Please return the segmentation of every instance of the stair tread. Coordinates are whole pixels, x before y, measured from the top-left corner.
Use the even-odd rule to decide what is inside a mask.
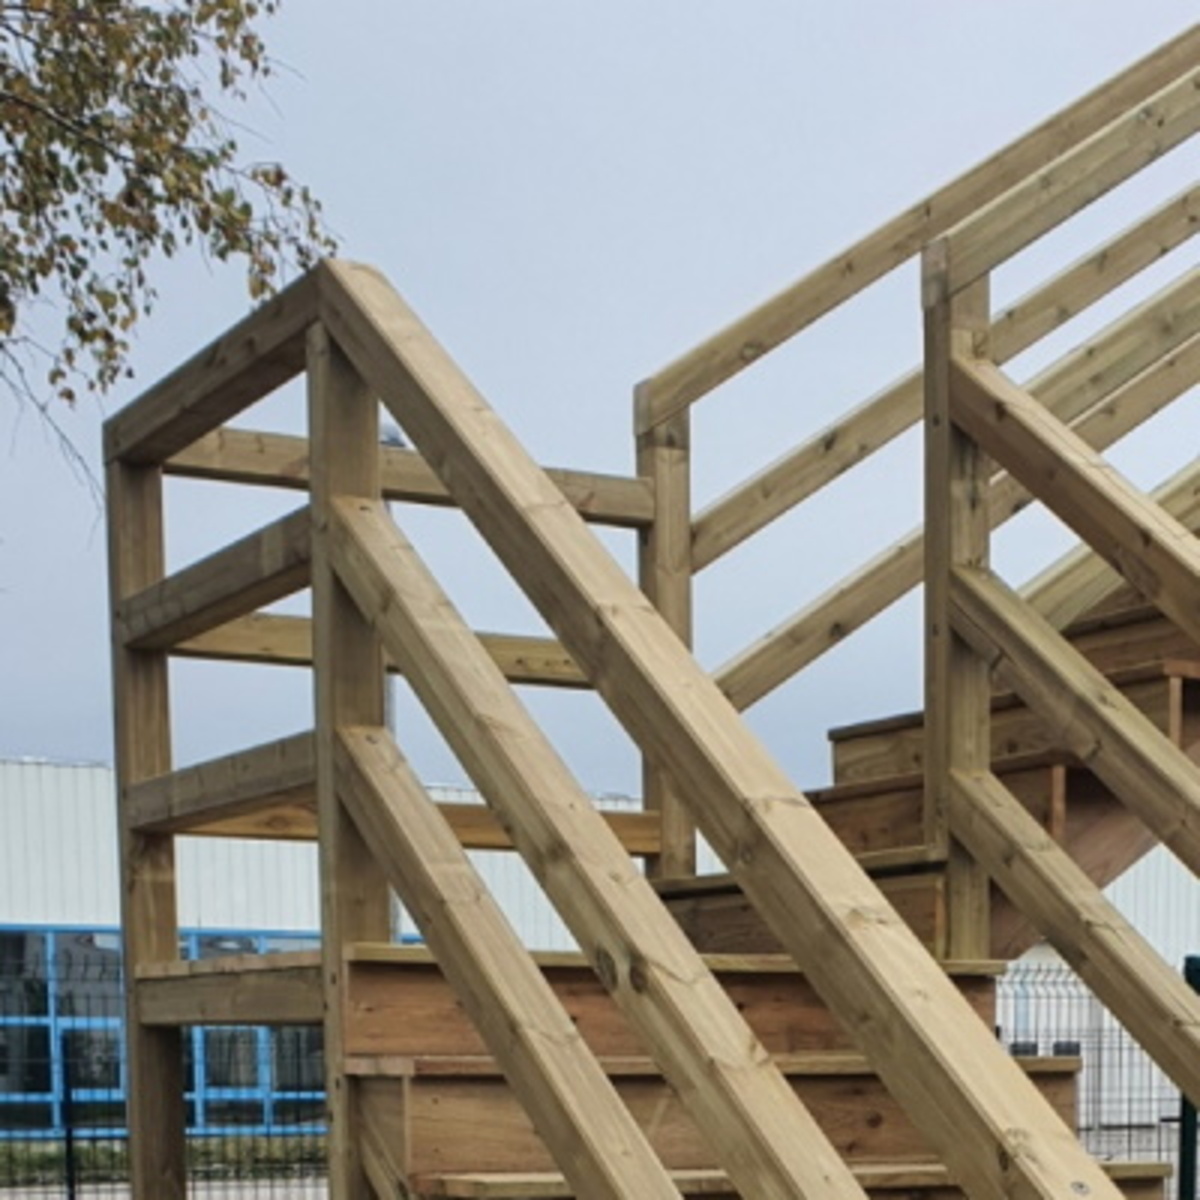
[[[550,1172],[509,1173],[477,1172],[455,1172],[418,1177],[413,1182],[415,1194],[421,1196],[458,1198],[464,1200],[565,1200],[574,1195],[562,1174]],[[881,1190],[899,1190],[943,1186],[950,1183],[950,1174],[943,1165],[935,1163],[854,1162],[848,1165],[861,1185]],[[690,1195],[725,1194],[732,1189],[727,1174],[719,1170],[672,1170],[672,1180]],[[1164,1179],[1172,1173],[1168,1163],[1132,1161],[1101,1163],[1102,1167],[1113,1180]]]
[[[1200,679],[1200,659],[1165,658],[1113,671],[1106,676],[1112,684],[1120,688],[1160,678]],[[856,737],[910,727],[923,721],[923,710],[911,710],[904,713],[830,728],[827,735],[831,742],[851,740]],[[1023,701],[1013,691],[995,692],[992,699],[992,710],[1023,706]]]
[[[351,1054],[346,1057],[345,1068],[348,1074],[361,1077],[417,1078],[422,1077],[456,1077],[471,1078],[500,1076],[502,1072],[495,1059],[486,1055],[431,1055]],[[829,1051],[810,1051],[770,1055],[771,1060],[783,1074],[801,1076],[874,1076],[875,1072],[865,1056],[851,1051],[833,1050]],[[610,1076],[660,1076],[662,1071],[650,1056],[599,1056],[598,1060]],[[1029,1075],[1078,1073],[1083,1062],[1079,1056],[1060,1056],[1015,1057],[1015,1062]]]

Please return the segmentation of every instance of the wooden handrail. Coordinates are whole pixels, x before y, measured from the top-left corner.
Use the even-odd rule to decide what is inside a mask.
[[[853,410],[699,512],[692,522],[692,568],[696,573],[736,547],[915,424],[921,413],[923,372],[918,368]],[[1076,316],[1200,231],[1200,187],[1192,187],[1077,261],[997,315],[991,329],[991,351],[996,362],[1006,362]]]
[[[1200,26],[1194,26],[910,209],[653,375],[641,386],[637,429],[650,429],[676,414],[920,251],[922,246],[1142,102],[1195,65],[1200,52]]]
[[[976,281],[1076,213],[1200,131],[1200,70],[1193,69],[1161,90],[1143,105],[1125,114],[946,233],[947,290],[953,294]]]
[[[1163,402],[1161,388],[1177,395],[1197,380],[1200,366],[1193,355],[1169,357],[1180,340],[1200,334],[1200,271],[1194,271],[1043,372],[1028,385],[1041,400],[1072,421],[1121,390],[1131,415],[1120,426],[1099,414],[1094,424],[1098,447],[1108,446],[1110,437],[1127,430],[1134,414],[1156,412]],[[915,587],[922,577],[923,528],[919,526],[793,615],[781,625],[718,668],[715,677],[736,707],[743,710],[758,701]],[[995,521],[1007,520],[1020,504],[1016,496],[1009,492],[1009,509],[993,511]]]

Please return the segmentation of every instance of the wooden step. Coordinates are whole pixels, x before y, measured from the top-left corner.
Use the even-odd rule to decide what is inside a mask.
[[[349,1055],[411,1057],[485,1055],[487,1050],[429,953],[423,949],[380,945],[358,945],[351,950],[348,963],[345,1046]],[[846,1050],[852,1045],[843,1030],[789,956],[746,953],[705,955],[705,959],[768,1052],[780,1054]],[[644,1048],[585,959],[580,954],[542,954],[536,959],[584,1039],[595,1053],[615,1060],[644,1056]],[[994,1025],[994,979],[1002,968],[996,962],[946,963],[946,969],[985,1024]]]
[[[390,1150],[392,1165],[405,1177],[464,1172],[554,1171],[554,1161],[496,1064],[489,1057],[408,1059],[394,1056],[358,1056],[346,1062],[357,1074],[355,1085],[366,1121]],[[848,1052],[774,1056],[779,1068],[838,1151],[847,1161],[936,1162],[932,1149],[862,1057]],[[710,1140],[700,1133],[677,1096],[648,1058],[601,1059],[617,1091],[668,1169],[712,1169],[718,1166]],[[1030,1058],[1019,1062],[1064,1121],[1074,1123],[1078,1058]]]
[[[426,1175],[411,1180],[411,1194],[418,1200],[571,1200],[574,1194],[561,1175],[554,1173],[478,1173]],[[948,1172],[939,1164],[922,1165],[883,1163],[853,1163],[852,1173],[870,1196],[886,1200],[918,1200],[963,1200],[964,1193],[951,1182]],[[1168,1164],[1143,1162],[1110,1162],[1102,1165],[1127,1200],[1163,1200],[1166,1180],[1172,1172]],[[723,1171],[692,1170],[672,1172],[673,1179],[683,1196],[709,1197],[713,1200],[736,1200],[737,1195]]]
[[[1153,606],[1147,605],[1134,594],[1123,592],[1072,625],[1066,634],[1077,649],[1102,672],[1109,674],[1153,661],[1200,661],[1200,646]]]
[[[844,784],[920,773],[924,768],[923,747],[924,742],[923,713],[914,712],[830,730],[835,783]],[[1110,678],[1155,725],[1186,750],[1200,745],[1200,662],[1171,659],[1148,663],[1114,672]],[[994,765],[1002,770],[1029,756],[1056,755],[1063,764],[1074,763],[1074,756],[1062,749],[1053,731],[1012,693],[995,695],[992,707],[992,750]]]
[[[715,874],[690,878],[655,881],[655,886],[693,943],[704,953],[779,953],[782,947],[775,935],[771,933],[730,874]],[[947,885],[945,868],[937,864],[875,875],[875,882],[897,912],[934,956],[943,959],[947,957]]]

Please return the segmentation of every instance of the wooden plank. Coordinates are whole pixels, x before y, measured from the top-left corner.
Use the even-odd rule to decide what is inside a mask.
[[[970,284],[1200,130],[1200,74],[1192,63],[1189,70],[1110,124],[951,229],[946,236],[951,245],[947,285],[951,294]]]
[[[1125,584],[1121,576],[1085,543],[1058,560],[1022,587],[1021,593],[1054,628],[1064,629],[1077,618],[1090,611]],[[1151,500],[1193,531],[1200,532],[1200,462],[1191,462],[1150,493]]]
[[[1200,1000],[1180,974],[1161,957],[990,771],[951,769],[951,825],[1016,904],[1030,916],[1048,940],[1181,1091],[1191,1098],[1200,1097]]]
[[[920,711],[830,730],[835,778],[839,784],[862,784],[925,769],[923,717]],[[999,691],[993,701],[991,764],[1008,772],[1033,758],[1061,764],[1074,761],[1074,753],[1061,739],[1058,730],[1011,692]],[[1111,683],[1161,731],[1169,732],[1178,715],[1172,700],[1170,676],[1163,663],[1142,663],[1135,667],[1114,673]],[[1170,663],[1171,670],[1190,670],[1185,663]]]
[[[688,798],[705,835],[829,1004],[844,1014],[849,1029],[932,1144],[978,1197],[1057,1197],[1086,1187],[1097,1200],[1117,1193],[994,1040],[810,805],[791,784],[692,656],[393,291],[377,274],[348,264],[329,264],[323,279],[323,310],[336,337],[388,407],[393,408],[425,457],[441,471],[459,502],[645,752],[671,772]],[[768,1122],[752,1119],[751,1139],[720,1114],[698,1120],[717,1146],[733,1135],[745,1155],[765,1159],[752,1151]],[[776,1134],[793,1152],[803,1142],[805,1165],[796,1170],[796,1180],[811,1171],[813,1145],[791,1113]],[[734,1062],[746,1051],[744,1039],[728,1053],[710,1054],[702,1098],[711,1100],[717,1091],[711,1061]],[[648,995],[696,975],[665,970]],[[658,950],[638,963],[635,980],[663,962]],[[613,968],[629,952],[620,946],[603,971],[621,978]],[[571,915],[575,895],[554,895],[564,915]],[[751,1194],[765,1195],[759,1176],[750,1175]],[[652,1039],[664,1056],[672,1048],[661,1035]],[[522,772],[544,781],[545,770]]]
[[[372,1188],[367,1175],[359,1094],[344,1065],[345,944],[365,940],[388,940],[391,930],[391,902],[385,873],[340,799],[335,774],[337,728],[344,723],[382,724],[385,711],[385,673],[381,643],[333,573],[329,530],[332,498],[341,492],[379,498],[379,404],[320,324],[312,326],[307,340],[309,429],[312,440],[312,565],[316,727],[315,731],[323,958],[324,1058],[327,1105],[327,1154],[330,1194],[338,1200],[369,1200]]]
[[[116,464],[107,468],[108,535],[115,732],[115,767],[120,831],[121,891],[127,1059],[129,1154],[134,1200],[183,1200],[185,1193],[185,1117],[182,1045],[178,1030],[150,1028],[143,1023],[136,974],[140,964],[178,958],[178,933],[173,839],[134,833],[124,813],[128,788],[171,769],[168,666],[165,654],[128,649],[120,632],[117,613],[128,597],[154,585],[163,576],[165,563],[161,475],[157,469]]]
[[[693,523],[692,566],[699,572],[911,427],[920,418],[923,394],[922,373],[914,370],[699,512]],[[1006,362],[1072,318],[1200,231],[1200,188],[1191,188],[1081,259],[994,317],[990,337],[992,358],[998,363]]]
[[[948,816],[950,771],[960,768],[984,768],[990,763],[991,684],[986,663],[955,634],[950,618],[949,579],[954,566],[988,564],[990,524],[987,502],[992,467],[975,443],[951,422],[951,361],[955,351],[983,355],[989,350],[990,287],[986,277],[951,298],[946,289],[945,242],[926,248],[923,257],[925,415],[924,419],[926,532],[924,536],[925,756],[923,819],[925,841],[947,854],[948,952],[956,957],[985,956],[990,946],[989,880],[972,855],[950,836]]]
[[[168,459],[163,468],[168,475],[303,490],[309,488],[308,441],[303,437],[224,427],[213,431]],[[548,472],[586,521],[634,529],[648,527],[654,519],[653,489],[645,479],[576,470],[549,468]],[[446,507],[454,504],[446,488],[417,452],[404,448],[381,445],[381,486],[384,499]]]
[[[320,1025],[323,1017],[323,998],[318,955],[309,954],[303,963],[270,963],[267,969],[258,969],[244,961],[221,960],[220,969],[166,974],[140,972],[138,986],[143,1008],[143,1020],[147,1025],[176,1027],[220,1024]],[[277,956],[261,956],[269,960]]]
[[[252,613],[180,643],[172,648],[172,655],[270,665],[310,666],[312,662],[312,628],[308,618],[265,613]],[[482,644],[510,682],[538,686],[586,688],[591,685],[557,640],[543,637],[483,632],[479,636]],[[387,662],[388,671],[400,673],[395,664]]]
[[[1200,873],[1200,769],[1094,668],[998,579],[981,570],[956,569],[951,586],[955,627],[1058,735],[1192,870]]]
[[[570,1200],[574,1194],[562,1176],[554,1173],[522,1172],[501,1173],[472,1171],[420,1176],[411,1182],[417,1197],[451,1197],[460,1200]],[[903,1192],[909,1200],[963,1200],[964,1195],[942,1164],[853,1162],[851,1169],[870,1197],[882,1200]],[[1171,1167],[1166,1163],[1103,1162],[1105,1173],[1118,1184],[1126,1200],[1163,1200],[1164,1181],[1171,1175]],[[736,1194],[725,1172],[695,1170],[672,1172],[672,1177],[685,1196],[719,1197],[723,1200],[736,1200]]]
[[[647,429],[665,421],[918,252],[927,243],[1034,172],[1093,134],[1194,66],[1200,51],[1200,29],[1193,26],[1174,39],[834,258],[656,373],[645,385],[639,429]]]
[[[487,1054],[487,1046],[434,961],[398,960],[363,961],[352,956],[348,992],[346,1049],[349,1055],[411,1059],[432,1056],[466,1057]],[[785,955],[726,955],[705,957],[705,964],[713,971],[766,1050],[773,1055],[853,1050],[852,1044],[837,1017],[821,1002],[812,985]],[[645,1057],[645,1044],[626,1019],[584,957],[576,954],[559,963],[533,956],[572,1022],[593,1053],[607,1061]],[[982,1021],[994,1025],[995,976],[1002,969],[999,963],[945,963],[945,967]]]
[[[504,1073],[505,1079],[559,1168],[585,1194],[621,1200],[631,1196],[679,1197],[663,1168],[541,972],[520,941],[449,827],[385,729],[342,727],[336,761],[337,782],[363,837],[374,847],[392,883],[437,958],[440,967]]]
[[[1069,420],[1094,411],[1087,425],[1088,437],[1096,436],[1098,449],[1108,446],[1113,436],[1137,423],[1138,414],[1156,411],[1170,396],[1170,389],[1186,390],[1195,380],[1192,355],[1166,363],[1172,351],[1200,331],[1200,273],[1193,271],[1037,376],[1028,386],[1046,406]],[[920,526],[801,609],[777,628],[719,667],[715,674],[723,690],[738,709],[748,708],[893,603],[922,580],[923,532]],[[1021,506],[1020,495],[1004,487],[993,510],[999,523]],[[1100,403],[1109,396],[1121,396],[1121,420],[1105,419]]]
[[[638,473],[652,483],[655,500],[655,520],[639,542],[638,578],[642,589],[683,643],[692,645],[692,562],[690,460],[690,416],[686,412],[636,437]],[[662,852],[646,864],[650,877],[695,875],[697,846],[695,822],[668,774],[643,757],[643,795],[646,808],[659,812],[662,818]]]
[[[379,503],[338,502],[332,547],[336,569],[402,666],[417,695],[490,805],[500,812],[522,854],[627,1017],[655,1049],[665,1074],[675,1083],[724,1164],[755,1196],[856,1195],[856,1187],[808,1114],[797,1105],[746,1024],[599,817],[591,801],[480,648],[478,642]]]
[[[462,1170],[513,1171],[552,1170],[555,1164],[502,1079],[492,1074],[445,1075],[417,1073],[407,1080],[377,1078],[370,1081],[376,1096],[403,1094],[409,1120],[409,1171],[414,1176]],[[936,1157],[909,1117],[866,1066],[844,1074],[793,1072],[784,1064],[792,1094],[816,1113],[828,1137],[847,1160],[928,1163]],[[678,1096],[660,1078],[640,1072],[616,1075],[612,1082],[669,1170],[716,1168],[713,1145],[691,1121]],[[1074,1115],[1076,1060],[1031,1060],[1026,1084],[1064,1121]]]
[[[296,281],[106,422],[104,438],[106,460],[159,464],[303,371],[305,363],[305,332],[316,316],[316,280],[311,272]]]
[[[140,782],[127,790],[127,819],[130,826],[143,832],[177,833],[217,821],[228,820],[278,806],[281,800],[315,803],[315,769],[312,733],[302,733]]]
[[[1043,405],[989,364],[957,358],[954,364],[954,419],[1031,491],[1186,632],[1200,641],[1200,540],[1115,472],[1102,456],[1048,412]]]
[[[765,922],[752,901],[737,886],[714,884],[711,890],[680,894],[668,892],[663,895],[668,907],[695,947],[706,955],[735,952],[787,953],[784,942]],[[945,872],[939,868],[878,877],[875,882],[885,901],[926,949],[941,961],[948,955]]]
[[[118,630],[132,648],[163,650],[306,587],[309,581],[310,511],[305,507],[269,524],[242,539],[128,597],[117,610]]]

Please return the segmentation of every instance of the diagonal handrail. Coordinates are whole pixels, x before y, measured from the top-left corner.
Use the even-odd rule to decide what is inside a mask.
[[[933,239],[1141,103],[1194,66],[1200,55],[1200,26],[1193,26],[1075,103],[812,272],[787,289],[664,367],[640,387],[638,429],[647,430],[686,410],[694,402],[910,258]]]
[[[600,693],[653,762],[672,773],[707,836],[767,923],[843,1020],[888,1085],[970,1193],[982,1197],[1089,1195],[1116,1200],[1116,1190],[1002,1048],[803,796],[786,779],[705,672],[385,281],[365,268],[331,263],[322,277],[322,319],[367,382],[392,410],[476,526],[595,683]]]

